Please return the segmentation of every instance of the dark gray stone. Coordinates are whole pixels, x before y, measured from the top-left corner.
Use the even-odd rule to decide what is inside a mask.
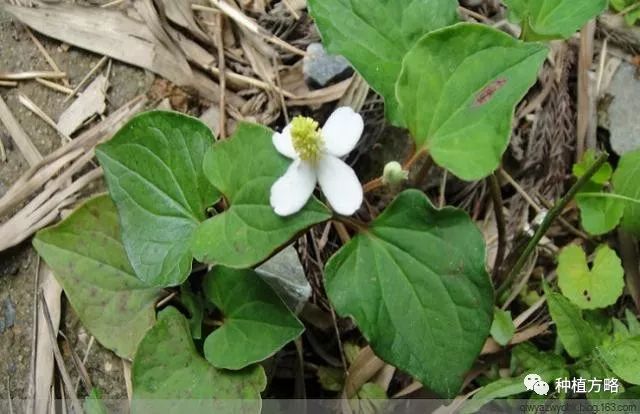
[[[320,43],[311,43],[307,49],[307,55],[303,60],[303,72],[305,77],[305,81],[312,87],[324,87],[332,83],[346,79],[354,72],[348,61],[344,57],[328,54]]]

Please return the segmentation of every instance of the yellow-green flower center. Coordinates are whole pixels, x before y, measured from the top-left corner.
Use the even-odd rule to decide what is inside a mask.
[[[318,122],[309,117],[297,116],[291,121],[291,132],[293,147],[301,159],[305,161],[315,162],[319,159],[324,145]]]

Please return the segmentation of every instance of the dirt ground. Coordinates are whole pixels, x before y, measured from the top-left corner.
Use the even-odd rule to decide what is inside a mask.
[[[28,397],[33,320],[34,286],[38,257],[28,241],[0,254],[0,400],[10,396],[14,399],[23,399]],[[47,155],[61,146],[61,139],[51,127],[19,103],[17,93],[23,93],[55,120],[68,104],[63,104],[66,95],[51,90],[35,82],[21,82],[17,88],[0,87],[0,94],[42,155]],[[51,70],[24,28],[7,14],[0,10],[0,72],[21,72],[31,70]],[[122,398],[126,396],[121,360],[95,343],[91,348],[86,366],[94,385],[101,389],[105,398]],[[147,91],[154,79],[154,75],[135,68],[114,62],[111,72],[107,111],[112,111],[136,96]],[[98,61],[100,57],[71,47],[65,51],[60,42],[36,35],[62,70],[68,74],[72,85],[76,85]],[[0,137],[7,153],[7,162],[0,161],[0,197],[4,194],[16,179],[27,170],[28,165],[12,142],[4,128],[0,123]],[[60,329],[71,342],[80,357],[84,357],[90,337],[82,327],[67,302],[62,300],[64,320]],[[67,366],[74,380],[78,377],[70,362]],[[85,394],[80,386],[79,396]]]

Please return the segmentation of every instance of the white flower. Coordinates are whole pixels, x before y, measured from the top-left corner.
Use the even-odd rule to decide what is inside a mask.
[[[340,159],[354,149],[362,134],[364,124],[361,116],[348,107],[340,107],[333,112],[321,130],[318,127],[318,123],[310,118],[298,116],[280,133],[273,133],[273,144],[281,154],[293,160],[293,162],[283,176],[276,181],[271,188],[270,203],[277,215],[288,216],[300,211],[306,204],[318,183],[334,211],[345,216],[353,215],[361,205],[363,200],[363,192],[361,184],[352,168]]]

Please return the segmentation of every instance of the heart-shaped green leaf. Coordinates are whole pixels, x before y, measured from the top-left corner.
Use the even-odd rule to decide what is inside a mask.
[[[640,149],[623,155],[613,176],[612,181],[615,193],[627,197],[631,199],[640,200]],[[622,228],[637,236],[640,235],[640,203],[630,202],[626,202],[622,222],[621,224]]]
[[[425,195],[419,191],[407,190],[399,195],[373,223],[370,228],[355,237],[327,262],[325,286],[329,297],[339,314],[353,316],[378,356],[413,375],[425,385],[437,393],[448,396],[456,396],[465,374],[469,370],[487,338],[492,320],[493,304],[493,289],[485,268],[485,245],[481,233],[464,211],[451,208],[440,210],[434,208]]]
[[[462,23],[433,32],[421,38],[405,57],[396,89],[400,107],[408,127],[419,149],[428,149],[437,163],[461,178],[471,180],[483,178],[496,169],[507,146],[510,135],[514,108],[535,81],[538,70],[547,55],[547,49],[544,45],[523,43],[502,32],[482,25]]]
[[[328,50],[333,53],[345,56],[375,91],[384,97],[387,117],[396,126],[404,126],[403,117],[399,110],[395,94],[395,84],[401,69],[402,60],[407,52],[421,36],[434,30],[453,24],[457,21],[457,1],[447,0],[309,0],[309,8]]]
[[[625,381],[633,384],[640,385],[640,336],[635,336],[597,349],[598,355],[602,358],[615,374]]]
[[[606,245],[602,245],[596,250],[593,268],[589,268],[584,250],[576,245],[570,245],[562,250],[558,257],[558,284],[564,296],[576,305],[582,309],[592,309],[603,308],[614,304],[622,294],[624,287],[624,272],[620,260],[615,252]]]
[[[582,227],[591,235],[600,235],[608,233],[617,227],[623,215],[625,207],[625,202],[615,198],[607,197],[607,193],[602,193],[598,194],[602,188],[601,186],[593,186],[592,183],[587,183],[581,192],[576,195],[577,204],[580,210]]]
[[[614,229],[619,223],[622,217],[625,205],[622,201],[611,197],[607,197],[607,193],[603,193],[604,186],[611,178],[613,172],[611,165],[607,162],[602,165],[599,169],[583,187],[576,196],[576,201],[581,213],[581,222],[584,229],[589,233],[593,235],[599,235],[604,234]],[[582,177],[586,172],[596,161],[597,157],[595,151],[590,149],[586,151],[581,160],[573,166],[573,174],[578,178]],[[602,197],[594,196],[601,192]]]
[[[104,195],[90,200],[80,207],[65,220],[57,225],[38,232],[33,242],[34,247],[51,268],[74,309],[85,327],[104,346],[123,358],[131,358],[144,334],[155,322],[155,304],[163,291],[158,288],[148,288],[134,274],[120,239],[120,232],[116,207],[108,196]]]
[[[260,396],[266,385],[266,378],[262,367],[257,365],[238,371],[220,370],[214,367],[198,354],[192,341],[188,321],[176,308],[169,307],[158,314],[158,320],[154,327],[145,335],[136,353],[132,369],[133,398],[132,405],[134,412],[173,412],[177,413],[194,412],[229,413],[259,413],[261,405]]]
[[[273,131],[262,126],[244,123],[239,125],[234,135],[228,139],[218,143],[205,154],[204,172],[213,185],[221,191],[230,205],[228,210],[202,223],[195,233],[191,246],[194,255],[199,261],[220,264],[235,268],[244,268],[253,266],[268,258],[271,254],[306,228],[331,218],[329,210],[313,197],[299,213],[288,217],[279,217],[273,210],[269,202],[270,187],[286,170],[291,161],[280,155],[272,144]]]
[[[304,331],[304,326],[287,307],[281,299],[254,270],[238,270],[217,266],[205,277],[203,289],[207,298],[219,308],[223,315],[223,325],[208,336],[204,344],[204,357],[216,367],[236,370],[268,358],[298,336]]]
[[[569,38],[588,21],[595,17],[607,7],[607,0],[504,0],[511,13],[521,22],[523,33],[522,38],[528,40],[547,40],[561,38]]]
[[[562,295],[552,291],[545,287],[545,293],[550,314],[556,326],[559,339],[569,355],[575,358],[588,354],[596,347],[596,335],[592,327],[583,317],[579,308]]]
[[[204,154],[213,142],[213,136],[208,127],[198,120],[178,113],[155,111],[137,116],[128,123],[109,141],[96,149],[96,154],[105,172],[105,176],[111,195],[117,206],[122,227],[122,239],[130,261],[137,276],[151,286],[171,286],[181,284],[191,272],[192,259],[189,244],[192,235],[199,222],[204,221],[206,208],[219,198],[219,194],[206,179],[201,170]]]

